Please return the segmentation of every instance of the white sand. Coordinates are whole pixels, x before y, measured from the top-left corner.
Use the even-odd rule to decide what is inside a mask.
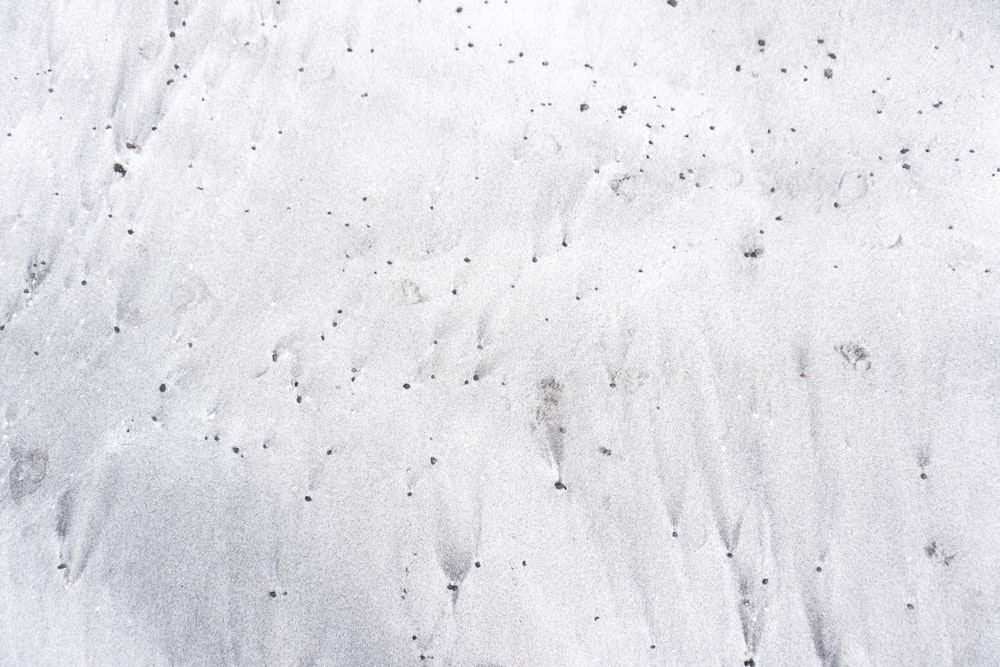
[[[7,0],[0,7],[0,665],[827,665],[996,665],[1000,659],[1000,349],[1000,4],[987,0],[730,2],[722,0],[477,0],[253,0],[154,2]]]

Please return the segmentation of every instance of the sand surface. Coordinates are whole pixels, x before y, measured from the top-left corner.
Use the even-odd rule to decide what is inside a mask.
[[[163,0],[5,0],[0,17],[0,665],[80,665],[831,666],[997,665],[1000,653],[1000,4],[989,0],[752,0]]]

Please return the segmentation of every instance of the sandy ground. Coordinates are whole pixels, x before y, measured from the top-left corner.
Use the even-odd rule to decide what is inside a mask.
[[[448,665],[481,667],[651,665],[995,665],[1000,659],[1000,348],[1000,3],[979,1],[440,0],[10,0],[0,4],[0,656],[2,665]]]

